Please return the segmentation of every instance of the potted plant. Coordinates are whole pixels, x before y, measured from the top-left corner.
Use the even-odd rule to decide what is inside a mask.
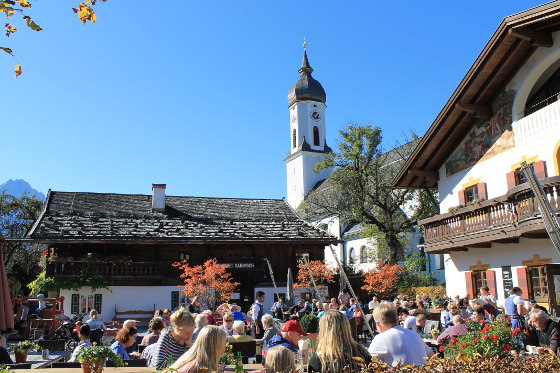
[[[301,317],[300,323],[305,332],[309,334],[308,338],[312,340],[315,346],[317,346],[317,341],[319,329],[319,320],[317,316],[313,314],[308,314]]]
[[[30,350],[40,350],[41,348],[39,345],[29,340],[25,340],[9,347],[10,350],[14,352],[16,363],[24,363],[27,361],[27,357]]]
[[[101,373],[103,370],[108,359],[114,363],[116,367],[120,367],[124,366],[122,359],[107,346],[100,346],[94,345],[82,348],[77,356],[78,360],[81,364],[83,373]]]

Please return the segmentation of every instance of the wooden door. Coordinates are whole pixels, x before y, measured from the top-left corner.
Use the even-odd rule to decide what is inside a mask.
[[[548,295],[550,308],[550,312],[552,316],[560,316],[560,264],[546,264],[545,268],[547,280],[548,291]]]

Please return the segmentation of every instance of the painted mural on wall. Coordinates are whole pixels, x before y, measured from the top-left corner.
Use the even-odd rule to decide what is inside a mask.
[[[515,90],[508,90],[499,95],[492,105],[492,110],[493,116],[488,120],[479,120],[463,141],[452,154],[446,163],[446,175],[450,176],[474,165],[479,162],[483,161],[514,147],[514,137],[512,129],[512,106],[515,95]]]

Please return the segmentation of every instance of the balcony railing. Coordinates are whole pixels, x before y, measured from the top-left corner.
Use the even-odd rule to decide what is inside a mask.
[[[81,261],[61,262],[59,258],[58,262],[50,264],[51,273],[58,276],[66,276],[70,277],[79,275],[81,272],[86,271],[94,275],[106,277],[150,277],[161,276],[160,262],[119,262],[113,263],[97,262]]]
[[[505,195],[473,206],[465,207],[449,213],[438,215],[419,222],[424,227],[426,250],[431,252],[462,248],[469,246],[481,245],[513,239],[538,232],[544,235],[544,227],[538,205],[528,184],[523,184],[513,188]],[[556,176],[540,180],[547,198],[556,212],[560,212],[560,177]]]

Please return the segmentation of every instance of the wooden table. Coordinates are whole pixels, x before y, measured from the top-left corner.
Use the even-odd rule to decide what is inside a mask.
[[[29,352],[26,363],[31,363],[31,366],[34,370],[50,366],[52,363],[61,361],[65,360],[66,357],[70,358],[72,352],[66,351],[54,351],[49,353],[49,359],[42,359],[42,352]],[[15,363],[15,359],[12,355],[12,359]]]
[[[125,367],[119,368],[109,367],[105,367],[102,373],[156,373],[156,369],[152,367]],[[82,373],[82,368],[58,368],[54,369],[48,368],[41,369],[22,369],[14,370],[14,372],[23,373]]]
[[[156,369],[152,367],[123,367],[119,368],[109,367],[105,367],[102,373],[156,373]],[[41,369],[18,369],[17,372],[20,373],[76,373],[82,373],[82,368],[59,368],[55,369],[47,368],[43,368]],[[263,368],[261,364],[244,364],[244,371],[258,370],[262,370]],[[234,372],[235,368],[235,365],[227,365],[225,368],[225,372]]]

